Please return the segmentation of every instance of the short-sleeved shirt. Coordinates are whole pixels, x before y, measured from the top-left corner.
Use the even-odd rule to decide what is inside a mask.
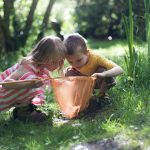
[[[103,67],[107,69],[107,70],[111,69],[116,66],[118,65],[116,64],[110,60],[109,60],[103,56],[99,54],[96,54],[90,50],[89,51],[89,59],[88,61],[84,66],[79,69],[76,69],[81,73],[87,75],[92,75],[96,71],[98,67]]]

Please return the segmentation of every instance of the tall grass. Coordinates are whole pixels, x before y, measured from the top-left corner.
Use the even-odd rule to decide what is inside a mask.
[[[146,29],[147,36],[148,48],[148,55],[149,65],[150,63],[150,1],[148,0],[144,0],[145,8],[145,15]]]
[[[137,64],[138,54],[135,50],[134,45],[134,34],[133,36],[134,31],[133,24],[134,24],[133,19],[132,2],[132,0],[129,0],[129,17],[126,17],[124,14],[123,17],[124,24],[127,40],[128,46],[128,50],[124,58],[125,58],[126,68],[127,66],[127,72],[128,76],[132,79],[134,79],[136,74],[135,69],[135,68]]]
[[[134,25],[132,6],[132,0],[129,0],[129,17],[123,15],[123,20],[126,34],[128,46],[128,49],[124,57],[127,70],[127,79],[131,85],[138,87],[141,86],[141,82],[142,84],[142,86],[149,86],[150,81],[149,83],[150,77],[149,78],[150,69],[149,71],[150,57],[150,2],[149,0],[145,0],[145,10],[146,26],[147,34],[148,48],[148,52],[147,54],[141,53],[140,52],[135,50],[134,43],[134,32],[133,23]]]

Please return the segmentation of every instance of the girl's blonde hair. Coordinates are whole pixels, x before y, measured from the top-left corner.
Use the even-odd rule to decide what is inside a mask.
[[[30,54],[26,57],[23,59],[22,63],[29,62],[31,62],[37,64],[44,64],[52,62],[53,64],[53,62],[57,62],[65,59],[65,51],[66,49],[63,43],[60,38],[53,36],[47,36],[43,38],[42,38],[32,50]],[[58,64],[60,68],[62,64]]]

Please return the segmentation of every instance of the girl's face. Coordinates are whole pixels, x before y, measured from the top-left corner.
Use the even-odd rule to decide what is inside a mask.
[[[88,52],[84,53],[79,51],[78,50],[75,54],[66,56],[66,58],[71,66],[76,69],[80,69],[82,67],[88,62],[88,58],[89,58]]]

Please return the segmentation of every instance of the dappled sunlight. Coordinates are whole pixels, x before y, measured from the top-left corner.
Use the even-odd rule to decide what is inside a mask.
[[[121,56],[125,55],[125,51],[127,50],[127,44],[123,41],[115,40],[111,41],[105,40],[107,41],[96,40],[98,41],[89,40],[88,43],[88,47],[95,51],[97,54],[101,54],[108,58]]]
[[[75,9],[75,5],[76,5],[75,1],[73,1],[63,0],[63,4],[60,0],[60,2],[58,1],[56,5],[54,5],[52,12],[52,14],[51,19],[55,19],[56,21],[61,23],[61,33],[64,34],[69,34],[69,33],[74,31],[74,24],[72,16],[74,13]],[[66,5],[68,7],[63,7]]]
[[[41,0],[38,2],[37,8],[38,12],[37,10],[37,14],[42,16],[42,15],[44,12],[47,6],[49,1]]]
[[[107,49],[108,48],[100,48],[96,50],[95,51],[94,49],[95,53],[104,55],[105,56],[111,58],[112,57],[116,57],[123,56],[125,53],[126,47],[123,47],[119,45],[115,46],[112,46]]]
[[[110,41],[106,40],[104,41],[98,40],[100,41],[96,40],[92,41],[94,40],[89,40],[88,43],[88,47],[94,51],[95,53],[103,55],[106,57],[111,58],[117,57],[121,57],[125,55],[128,50],[128,46],[126,42],[125,41],[117,40]],[[141,43],[135,43],[135,47],[134,45],[136,51],[144,53],[148,52],[146,51],[147,45],[143,42]]]

